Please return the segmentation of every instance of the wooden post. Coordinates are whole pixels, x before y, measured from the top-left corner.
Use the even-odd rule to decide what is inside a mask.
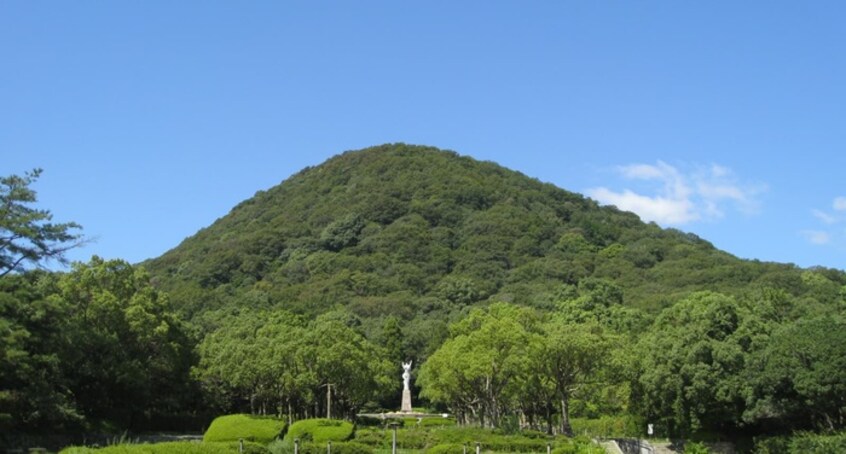
[[[239,441],[239,454],[243,454],[244,450],[244,442],[243,438],[240,438]]]
[[[331,441],[328,441],[327,444],[327,454],[331,454]]]
[[[480,449],[480,442],[476,442],[476,448],[475,452],[476,454],[480,454],[481,450]]]
[[[395,424],[393,425],[392,442],[392,454],[397,454],[397,425]]]
[[[300,439],[296,438],[294,440],[294,454],[299,454],[299,440]]]

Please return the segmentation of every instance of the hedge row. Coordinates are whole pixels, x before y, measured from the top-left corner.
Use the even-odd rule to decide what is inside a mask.
[[[846,433],[828,435],[824,435],[808,433],[800,433],[792,436],[774,437],[755,440],[755,454],[811,454],[846,453]]]
[[[354,427],[352,423],[345,421],[320,418],[322,419],[309,419],[298,421],[292,424],[288,430],[285,440],[290,441],[297,439],[305,443],[311,441],[318,443],[345,441],[349,440],[354,435]]]
[[[361,443],[349,441],[326,442],[320,443],[309,441],[299,443],[299,454],[327,454],[327,444],[331,442],[331,450],[332,454],[372,454],[375,448]],[[294,441],[287,440],[279,440],[270,444],[267,449],[272,454],[292,454],[294,451]]]
[[[203,437],[203,442],[218,442],[242,440],[266,444],[277,438],[284,433],[286,425],[284,421],[274,417],[258,416],[244,414],[223,415],[213,420]]]
[[[151,444],[118,444],[101,448],[79,447],[67,447],[58,454],[231,454],[239,452],[239,442],[217,443],[179,442],[166,442]],[[244,454],[266,454],[267,450],[263,445],[252,442],[244,442]]]

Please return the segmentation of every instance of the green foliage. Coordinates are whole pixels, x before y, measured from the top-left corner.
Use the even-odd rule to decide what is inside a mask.
[[[353,424],[347,421],[337,420],[330,420],[323,418],[317,418],[298,421],[291,425],[284,439],[289,442],[298,439],[304,442],[310,441],[316,443],[324,443],[328,441],[337,442],[346,441],[352,438],[355,428]]]
[[[148,265],[151,274],[123,262],[95,259],[67,274],[2,272],[15,262],[34,264],[78,240],[74,224],[60,224],[35,252],[0,250],[0,364],[0,435],[41,429],[78,432],[106,427],[142,428],[186,414],[201,417],[207,406],[219,413],[277,414],[292,420],[330,414],[351,419],[362,409],[396,408],[399,394],[398,360],[415,360],[413,391],[437,411],[450,410],[460,424],[477,423],[516,433],[523,423],[536,430],[566,432],[627,432],[632,428],[607,416],[627,412],[655,423],[662,435],[743,430],[752,433],[844,427],[843,310],[846,306],[846,272],[740,260],[691,234],[642,223],[637,217],[489,163],[430,148],[393,144],[339,155],[239,204],[228,214]],[[36,234],[48,232],[49,212],[30,209],[36,173],[2,180],[14,209],[0,216],[0,237],[31,220]],[[422,448],[465,441],[466,432],[416,427],[400,431],[407,446]],[[588,444],[560,449],[592,449]]]
[[[244,440],[266,444],[280,436],[284,431],[286,423],[276,418],[239,414],[220,416],[214,419],[203,436],[203,442],[219,442]]]
[[[754,454],[824,454],[846,452],[846,434],[842,433],[830,434],[799,433],[789,436],[784,436],[755,439]]]
[[[638,438],[644,435],[645,426],[639,418],[629,415],[623,415],[621,416],[603,416],[599,418],[592,419],[584,418],[572,418],[571,423],[574,434],[603,439],[612,438]]]
[[[301,441],[298,450],[299,454],[326,454],[328,443],[331,443],[331,452],[334,454],[372,454],[373,448],[364,444],[352,441],[341,441],[321,442]],[[293,441],[285,440],[274,442],[268,446],[268,451],[273,454],[294,454],[294,445]]]
[[[0,178],[0,278],[14,271],[24,270],[25,265],[39,265],[44,261],[54,260],[66,264],[65,252],[81,244],[81,235],[72,232],[81,228],[78,224],[72,222],[55,224],[51,222],[52,216],[49,210],[37,209],[29,206],[37,201],[35,191],[29,187],[39,178],[42,169],[35,169],[22,176],[13,175]]]
[[[45,428],[56,430],[82,430],[85,425],[105,421],[126,428],[146,428],[156,421],[175,416],[198,397],[189,378],[189,370],[193,361],[192,342],[186,327],[171,310],[167,297],[152,287],[145,271],[118,260],[107,261],[94,257],[89,264],[76,263],[70,273],[59,275],[39,273],[6,276],[0,280],[0,324],[3,334],[0,338],[0,411],[8,415],[2,423],[15,431],[25,432]]]
[[[415,423],[422,427],[436,427],[455,426],[457,421],[453,418],[423,418],[420,422],[415,421]]]
[[[751,337],[760,326],[730,297],[716,293],[703,292],[694,295],[665,310],[656,320],[649,332],[640,339],[639,348],[640,367],[634,388],[647,420],[661,422],[671,435],[688,434],[700,428],[718,429],[724,425],[738,424],[742,413],[746,384],[743,376]]]
[[[325,404],[326,383],[332,385],[332,413],[353,417],[365,402],[378,398],[376,391],[395,385],[388,377],[390,366],[384,359],[384,352],[348,324],[359,323],[345,311],[327,313],[310,323],[284,310],[276,310],[271,312],[254,312],[246,311],[226,320],[221,327],[207,335],[199,347],[200,361],[195,373],[203,382],[210,394],[227,394],[249,402],[250,413],[276,411],[303,416],[306,409]]]
[[[449,443],[447,444],[439,444],[432,447],[425,451],[429,454],[465,454],[465,446],[461,444],[453,443]]]
[[[795,294],[813,293],[821,298],[837,297],[830,289],[846,284],[844,273],[818,273],[831,283],[800,275],[802,271],[787,265],[744,262],[714,249],[710,244],[690,234],[641,223],[636,216],[594,203],[583,197],[531,179],[493,164],[461,157],[452,152],[400,144],[391,144],[339,155],[239,204],[226,216],[148,265],[164,289],[172,291],[188,315],[209,310],[210,305],[241,306],[255,304],[255,299],[243,296],[266,284],[264,304],[281,305],[293,311],[316,315],[337,304],[350,305],[359,297],[387,297],[399,291],[408,291],[415,299],[436,298],[450,307],[477,303],[496,295],[517,304],[547,304],[561,283],[576,284],[584,278],[612,279],[624,292],[627,305],[656,310],[664,299],[674,300],[706,287],[733,294],[756,282],[774,282]],[[403,318],[444,318],[449,314],[410,314]],[[416,358],[430,352],[412,351],[404,353]]]
[[[80,409],[88,417],[113,421],[126,427],[152,417],[172,412],[193,396],[188,375],[193,358],[190,339],[182,322],[171,312],[167,296],[152,287],[147,271],[119,260],[106,261],[94,256],[89,264],[75,263],[73,271],[58,280],[58,297],[66,306],[70,323],[64,335],[71,341],[63,353],[67,368],[65,376]]]
[[[809,429],[842,430],[846,425],[846,322],[838,317],[822,316],[784,324],[775,329],[765,347],[753,353],[747,375],[752,386],[748,399],[751,404],[744,417],[751,421],[762,419],[769,421],[775,420],[793,429]]]
[[[422,367],[418,381],[423,387],[421,395],[435,402],[447,405],[460,421],[469,422],[471,416],[484,426],[500,427],[504,416],[517,409],[533,421],[543,418],[551,430],[553,413],[559,414],[560,432],[570,434],[569,411],[570,400],[588,380],[604,375],[605,366],[609,364],[612,341],[597,324],[574,324],[562,316],[549,318],[545,323],[540,323],[533,311],[503,303],[496,303],[485,310],[473,309],[468,316],[451,326],[452,338],[446,341],[428,360]]]
[[[372,454],[373,449],[363,444],[347,441],[345,442],[331,442],[331,452],[334,454]],[[301,445],[300,453],[305,454],[323,454],[327,453],[327,443],[308,442]]]
[[[560,443],[557,447],[552,450],[552,454],[605,454],[605,449],[601,446],[594,443],[589,440],[576,438],[568,442]]]
[[[420,368],[414,390],[435,405],[452,409],[463,423],[473,414],[492,425],[503,425],[518,410],[539,430],[555,425],[567,432],[568,406],[577,415],[599,416],[629,411],[654,419],[662,430],[683,433],[703,428],[721,432],[745,424],[766,428],[778,402],[769,384],[748,375],[750,354],[761,350],[776,326],[811,314],[836,313],[842,307],[845,272],[739,260],[694,235],[641,222],[637,217],[497,166],[426,147],[391,144],[339,155],[241,203],[227,215],[148,265],[159,283],[208,336],[199,349],[202,360],[196,371],[218,408],[283,413],[299,418],[325,414],[322,385],[338,383],[332,411],[350,417],[364,404],[394,408],[397,393],[396,359],[413,359]],[[554,383],[549,372],[531,377],[525,370],[543,371],[529,350],[543,351],[543,335],[562,335],[559,345],[582,346],[582,358],[603,358],[603,364],[579,363],[576,349],[559,355],[576,366],[575,381]],[[534,325],[521,316],[469,316],[474,309],[500,301],[535,310],[534,316],[558,321]],[[321,314],[341,309],[352,322],[310,324]],[[259,324],[265,317],[286,328],[267,334]],[[303,317],[299,322],[276,321],[273,315],[283,311]],[[337,349],[336,366],[323,361]],[[617,354],[619,345],[640,345]],[[354,347],[332,343],[337,336]],[[702,289],[721,296],[701,296]],[[395,362],[379,364],[378,357]]]
[[[697,442],[687,442],[684,446],[684,454],[708,454],[711,452],[703,443]]]
[[[486,311],[474,309],[468,317],[453,325],[452,330],[455,335],[441,346],[422,367],[418,380],[423,387],[423,395],[433,401],[448,404],[460,418],[465,418],[471,413],[478,415],[482,424],[496,427],[507,408],[512,395],[516,392],[516,377],[527,369],[526,357],[529,334],[526,326],[520,322],[532,323],[529,312],[521,313],[522,309],[506,304],[495,304]]]
[[[240,443],[225,443],[167,442],[152,444],[118,444],[100,448],[76,447],[69,447],[61,450],[59,454],[232,454],[239,453]],[[259,454],[266,453],[267,449],[262,445],[250,442],[244,442],[244,454]]]

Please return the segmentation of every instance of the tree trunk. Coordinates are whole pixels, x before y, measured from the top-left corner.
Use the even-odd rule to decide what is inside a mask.
[[[553,427],[552,406],[549,402],[546,406],[546,413],[545,417],[547,426],[547,434],[552,435],[553,433]]]
[[[573,432],[570,424],[569,417],[569,405],[567,396],[561,396],[561,433],[569,437],[573,437]]]

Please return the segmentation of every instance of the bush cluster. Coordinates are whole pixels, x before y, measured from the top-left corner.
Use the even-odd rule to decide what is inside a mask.
[[[239,452],[239,442],[228,442],[224,443],[216,442],[205,443],[189,442],[168,442],[152,444],[121,444],[113,445],[102,448],[76,447],[69,447],[62,450],[59,454],[231,454]],[[263,445],[252,442],[244,442],[244,454],[266,454],[267,450]]]
[[[352,438],[355,427],[352,423],[346,421],[320,418],[297,421],[291,425],[284,440],[291,441],[298,439],[302,442],[313,442],[318,443],[346,441]]]
[[[575,434],[585,435],[593,437],[606,438],[636,438],[643,435],[645,424],[640,421],[637,417],[630,415],[621,415],[619,416],[603,416],[599,418],[570,418],[571,426]]]
[[[374,452],[374,447],[357,441],[350,441],[318,442],[308,441],[304,442],[300,441],[298,450],[299,454],[326,454],[328,443],[331,443],[331,450],[332,454],[370,454]],[[278,440],[270,444],[266,449],[272,454],[290,454],[294,453],[294,441],[286,439],[284,440]]]
[[[212,421],[203,438],[203,442],[222,442],[242,440],[266,444],[283,434],[286,426],[285,422],[277,418],[242,414],[235,414],[221,416]]]
[[[464,454],[464,447],[462,444],[452,443],[448,443],[446,444],[442,444],[436,445],[426,451],[429,454]]]
[[[827,435],[808,433],[801,433],[790,436],[774,437],[756,439],[754,453],[759,454],[816,454],[846,452],[846,433]]]

